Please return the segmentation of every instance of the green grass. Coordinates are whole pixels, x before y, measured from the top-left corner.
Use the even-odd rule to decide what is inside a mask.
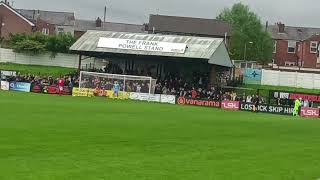
[[[59,67],[51,66],[30,65],[26,65],[9,63],[0,63],[0,70],[13,70],[19,72],[23,75],[29,74],[45,76],[49,76],[58,77],[62,75],[65,75],[76,72],[76,69],[70,68]]]
[[[229,180],[315,180],[320,177],[320,142],[319,133],[320,121],[282,116],[241,112],[229,112],[212,108],[204,108],[106,99],[102,98],[80,98],[6,92],[1,91],[0,96],[0,179],[7,180],[103,180],[107,179],[122,180]]]

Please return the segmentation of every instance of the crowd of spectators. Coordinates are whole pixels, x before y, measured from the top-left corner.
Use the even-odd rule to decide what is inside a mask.
[[[29,74],[27,75],[23,75],[17,74],[19,75],[11,76],[2,76],[1,79],[2,80],[10,82],[22,82],[31,83],[31,85],[53,86],[57,86],[58,84],[59,79],[63,78],[65,83],[65,86],[67,86],[71,88],[78,85],[79,81],[80,80],[76,77],[78,76],[72,75],[63,76],[60,78],[55,78],[51,76],[45,76],[33,75]]]
[[[151,92],[157,94],[173,95],[178,96],[196,99],[207,99],[219,101],[222,100],[228,100],[245,102],[249,103],[253,103],[256,98],[256,95],[244,95],[246,94],[238,95],[233,91],[227,91],[222,88],[218,86],[211,86],[209,82],[209,73],[203,73],[195,72],[191,74],[192,79],[186,80],[181,74],[177,73],[168,73],[161,77],[156,77],[156,83],[152,83]],[[132,81],[126,82],[125,86],[123,80],[114,80],[106,78],[98,78],[88,77],[83,79],[83,87],[87,87],[111,90],[115,81],[117,81],[120,85],[122,91],[124,87],[126,92],[135,92],[148,93],[150,84],[148,81]],[[145,70],[123,71],[115,66],[110,66],[100,70],[94,69],[90,70],[93,71],[102,73],[106,72],[111,73],[121,73],[140,76],[152,76],[151,72]],[[264,98],[258,97],[260,103],[264,103]],[[231,77],[226,76],[222,78],[226,80]]]
[[[106,77],[102,77],[92,76],[82,77],[81,87],[86,88],[101,89],[108,90],[112,90],[113,86],[116,81],[120,84],[121,91],[132,92],[145,93],[149,93],[149,87],[151,87],[151,93],[159,94],[172,95],[189,98],[198,99],[206,99],[219,101],[222,100],[226,100],[239,101],[243,102],[252,103],[256,96],[254,95],[244,95],[246,94],[239,95],[234,91],[226,90],[217,86],[211,86],[208,79],[209,75],[204,73],[198,73],[194,72],[192,75],[192,79],[187,80],[177,73],[168,73],[163,76],[163,78],[159,78],[150,85],[150,80],[127,80],[124,85],[123,80],[119,79],[114,79]],[[37,75],[32,75],[23,75],[9,76],[5,77],[5,81],[26,82],[33,84],[31,85],[53,86],[57,86],[59,79],[63,78],[66,86],[70,87],[70,88],[79,86],[79,80],[78,76],[74,75],[70,75],[64,76],[60,78],[54,78],[50,76],[46,77],[42,77]],[[264,103],[264,99],[259,97],[260,103]]]

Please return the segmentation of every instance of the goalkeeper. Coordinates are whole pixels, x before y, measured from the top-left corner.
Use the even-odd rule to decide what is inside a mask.
[[[296,99],[293,112],[293,116],[298,116],[299,115],[299,111],[301,104],[301,102],[302,98],[298,98],[300,99]]]
[[[120,86],[118,82],[116,80],[113,87],[114,95],[113,93],[113,97],[114,97],[118,98],[119,96]]]

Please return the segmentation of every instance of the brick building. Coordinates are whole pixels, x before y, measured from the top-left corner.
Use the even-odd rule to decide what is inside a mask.
[[[316,34],[303,41],[298,43],[298,47],[297,51],[298,61],[302,61],[303,67],[312,68],[320,68],[319,48],[320,36],[320,34]]]
[[[59,12],[36,10],[14,9],[6,2],[0,2],[0,36],[6,38],[11,34],[20,33],[24,33],[29,34],[35,32],[41,32],[47,35],[51,35],[64,32],[65,33],[69,33],[74,34],[75,20],[74,13],[68,12]]]
[[[75,20],[75,16],[73,12],[57,12],[51,11],[35,10],[17,9],[15,10],[28,19],[36,23],[36,31],[38,32],[42,32],[43,34],[52,35],[60,33],[69,33],[73,35],[74,34]]]
[[[275,43],[273,55],[274,63],[280,66],[295,66],[307,68],[320,68],[320,62],[318,59],[319,52],[318,51],[318,45],[320,40],[319,36],[320,32],[320,28],[295,27],[290,26],[286,26],[282,23],[278,23],[275,25],[269,26],[268,29]]]
[[[33,32],[35,28],[35,26],[34,22],[33,22],[22,15],[10,6],[8,3],[4,2],[0,2],[0,37],[8,38],[11,32],[12,33],[26,33],[28,34]]]

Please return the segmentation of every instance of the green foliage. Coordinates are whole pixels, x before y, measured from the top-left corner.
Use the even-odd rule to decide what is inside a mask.
[[[27,35],[24,33],[19,33],[15,34],[11,34],[9,35],[9,39],[8,41],[10,46],[13,46],[20,42],[21,42],[27,39]]]
[[[17,52],[25,53],[30,54],[39,54],[45,52],[45,45],[39,42],[34,40],[27,39],[22,41],[18,43],[16,43],[13,47],[13,49]]]
[[[53,56],[54,55],[57,53],[68,53],[71,46],[75,41],[75,38],[70,34],[65,34],[61,33],[55,36],[49,36],[48,40],[47,41],[46,47],[48,51],[52,52]]]
[[[41,33],[36,33],[29,35],[28,35],[20,33],[16,34],[11,34],[9,39],[9,43],[10,47],[11,48],[16,52],[21,52],[26,53],[37,54],[45,52],[51,52],[55,57],[55,54],[60,53],[68,53],[70,48],[75,41],[75,38],[69,33],[61,33],[57,35],[48,36]]]
[[[233,59],[244,59],[245,49],[245,44],[247,45],[246,60],[255,60],[261,63],[266,64],[271,61],[272,57],[273,46],[273,42],[271,37],[269,33],[264,29],[258,16],[254,12],[250,11],[249,7],[240,3],[232,5],[234,6],[230,9],[224,9],[221,13],[217,18],[217,19],[228,22],[232,25],[232,30],[230,46],[230,52]],[[248,43],[253,41],[253,44]]]
[[[39,42],[40,43],[45,45],[46,44],[48,40],[48,36],[38,32],[33,34],[32,34],[28,36],[28,39]]]

